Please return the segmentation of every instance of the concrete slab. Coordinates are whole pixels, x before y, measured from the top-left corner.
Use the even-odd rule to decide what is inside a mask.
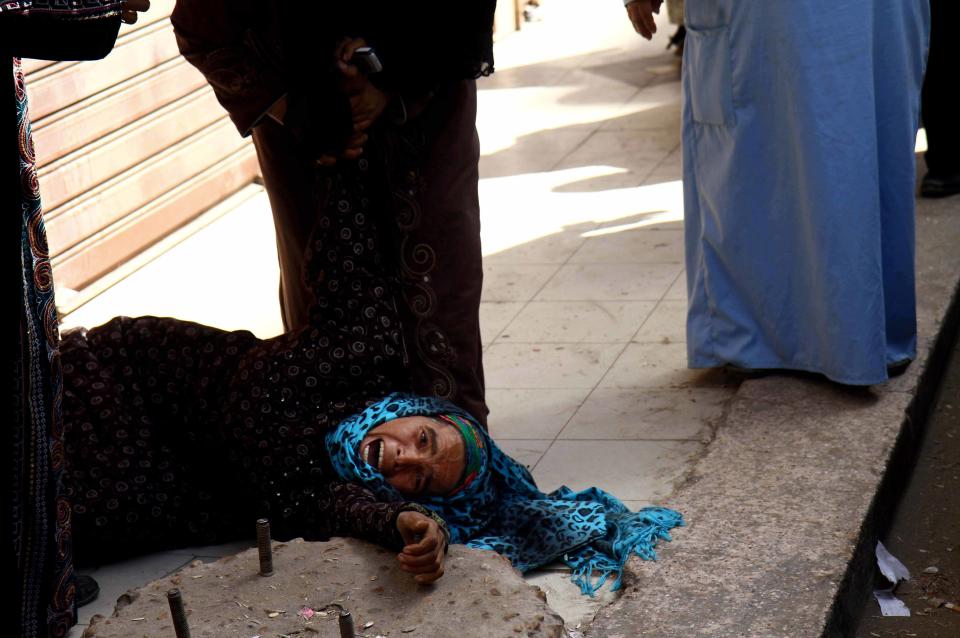
[[[444,577],[433,586],[418,586],[409,575],[398,570],[393,552],[354,539],[337,539],[324,543],[308,543],[298,539],[289,543],[274,543],[274,576],[260,577],[256,548],[212,563],[195,562],[172,576],[161,578],[120,597],[113,617],[94,617],[83,638],[170,638],[173,630],[166,593],[172,588],[180,588],[192,636],[314,636],[318,638],[339,636],[336,604],[352,613],[358,637],[385,636],[487,638],[522,636],[533,638],[558,638],[563,635],[563,619],[548,607],[544,591],[526,583],[507,561],[494,553],[453,546],[448,557]]]
[[[564,619],[566,627],[572,632],[581,630],[588,625],[599,609],[614,602],[618,598],[619,592],[612,592],[607,584],[592,597],[584,596],[578,586],[574,585],[570,579],[569,569],[561,564],[559,569],[543,569],[525,574],[524,579],[530,584],[538,587],[545,592],[548,604]]]
[[[194,557],[174,552],[162,552],[134,559],[111,564],[97,569],[81,569],[80,572],[90,575],[97,581],[101,588],[98,597],[91,603],[78,609],[78,623],[84,625],[89,623],[94,616],[111,614],[117,598],[129,588],[131,582],[144,583],[172,574],[189,563]]]

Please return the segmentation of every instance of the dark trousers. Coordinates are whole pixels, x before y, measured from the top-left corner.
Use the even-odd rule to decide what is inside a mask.
[[[487,417],[479,324],[479,308],[482,283],[478,181],[479,142],[476,130],[476,84],[471,80],[439,88],[425,110],[417,117],[425,140],[416,180],[422,183],[421,194],[402,211],[396,212],[401,234],[391,248],[401,280],[400,314],[413,392],[449,400],[470,412],[485,427]],[[302,161],[290,135],[279,126],[267,121],[255,128],[253,135],[275,222],[281,271],[281,302],[286,330],[306,326],[312,298],[309,281],[303,276],[307,241],[316,222],[317,201],[329,195],[314,191],[313,163]]]
[[[929,172],[935,176],[948,176],[960,173],[960,99],[956,98],[960,64],[960,40],[950,30],[960,18],[960,4],[955,0],[931,0],[931,39],[927,70],[922,93],[922,117],[927,136],[928,150],[925,157]]]

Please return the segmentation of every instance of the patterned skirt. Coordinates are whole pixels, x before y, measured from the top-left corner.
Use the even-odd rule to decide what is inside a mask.
[[[379,248],[396,226],[386,189],[370,189],[387,175],[385,168],[364,160],[323,178],[322,188],[333,194],[318,213],[307,257],[307,271],[314,295],[308,326],[265,341],[245,331],[229,332],[171,318],[117,318],[100,327],[66,333],[62,346],[65,382],[64,400],[68,495],[72,503],[77,561],[102,561],[165,548],[251,537],[255,518],[269,515],[276,536],[318,538],[345,532],[387,542],[396,537],[388,515],[395,503],[361,508],[344,505],[363,497],[360,486],[345,486],[333,480],[324,442],[325,434],[342,419],[394,390],[408,390],[411,385],[397,313],[398,276]]]

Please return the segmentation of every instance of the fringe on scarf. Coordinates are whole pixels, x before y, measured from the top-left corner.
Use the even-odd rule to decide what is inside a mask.
[[[668,541],[672,540],[668,530],[685,524],[680,513],[666,508],[648,507],[637,512],[608,516],[608,538],[591,544],[576,552],[565,555],[564,560],[573,571],[571,581],[580,587],[583,594],[593,597],[612,574],[616,577],[610,591],[618,591],[621,586],[624,566],[629,557],[634,554],[645,560],[656,560],[655,546],[662,539]],[[600,572],[599,576],[594,580],[594,572]],[[599,544],[605,545],[603,549],[595,546]]]

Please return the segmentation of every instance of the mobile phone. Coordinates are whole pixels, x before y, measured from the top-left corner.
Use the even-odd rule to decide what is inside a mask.
[[[381,63],[375,51],[372,47],[367,46],[356,49],[350,61],[350,63],[358,67],[362,73],[367,75],[381,72],[383,68]]]

